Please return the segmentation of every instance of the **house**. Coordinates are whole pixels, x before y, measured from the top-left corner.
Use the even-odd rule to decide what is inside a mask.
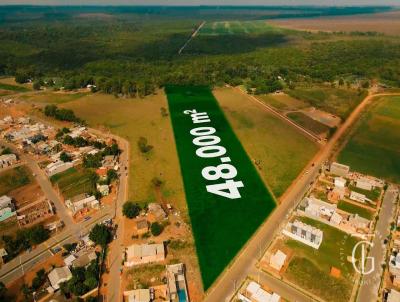
[[[116,158],[117,157],[112,155],[109,155],[105,156],[102,162],[102,167],[110,169],[115,169],[117,160]]]
[[[100,168],[95,171],[98,176],[99,176],[99,180],[102,181],[108,180],[107,179],[107,173],[108,169],[104,167],[102,167]]]
[[[48,177],[50,177],[54,175],[65,171],[73,167],[73,163],[71,162],[67,162],[57,161],[55,162],[50,164],[46,166],[45,170]]]
[[[106,184],[102,185],[98,184],[96,186],[98,191],[99,191],[102,196],[106,196],[109,195],[109,186]]]
[[[6,208],[7,207],[11,207],[13,206],[12,199],[9,197],[5,195],[4,195],[0,197],[0,209]]]
[[[2,209],[0,209],[0,222],[4,221],[16,215],[16,212],[10,207],[6,207]]]
[[[346,182],[348,181],[342,177],[335,177],[334,179],[334,183],[335,187],[340,188],[345,188],[346,186]]]
[[[361,203],[365,203],[367,199],[365,195],[354,191],[351,191],[350,195],[350,199]]]
[[[400,300],[400,292],[396,290],[392,289],[390,289],[389,293],[388,291],[386,302],[399,302]]]
[[[348,221],[350,224],[352,226],[357,229],[369,229],[371,222],[371,221],[365,218],[361,217],[357,214],[353,214],[349,216]]]
[[[28,117],[21,117],[17,119],[17,123],[20,124],[25,124],[25,125],[30,123],[30,118]]]
[[[281,297],[278,294],[274,293],[270,293],[263,289],[260,284],[257,283],[253,281],[250,281],[245,289],[245,290],[238,294],[238,296],[239,300],[249,302],[277,302],[281,301]]]
[[[346,177],[350,171],[350,167],[346,165],[340,164],[336,162],[333,162],[330,167],[330,173],[331,173],[338,176]]]
[[[72,254],[68,255],[65,259],[64,257],[64,263],[67,267],[71,267],[74,260],[76,260],[76,257],[73,255]]]
[[[319,248],[322,242],[323,236],[323,232],[319,229],[301,222],[302,221],[295,220],[293,223],[289,222],[282,232],[285,235],[293,239],[303,243],[316,249],[320,249]]]
[[[141,219],[136,221],[136,231],[137,235],[142,235],[148,232],[149,230],[149,225],[146,219]]]
[[[190,302],[188,292],[186,279],[185,274],[185,268],[184,264],[180,263],[179,264],[169,265],[166,266],[166,271],[167,287],[168,291],[169,301],[185,301]]]
[[[396,276],[400,276],[400,253],[396,253],[398,254],[393,254],[390,256],[389,265],[389,270],[392,275]]]
[[[50,283],[54,290],[58,290],[60,288],[60,284],[67,281],[72,278],[72,275],[70,269],[66,266],[63,267],[55,268],[48,274],[48,276]]]
[[[337,206],[336,204],[331,204],[318,199],[314,197],[307,197],[302,201],[302,205],[305,207],[304,211],[306,215],[311,217],[314,218],[324,218],[328,220],[329,221],[334,213],[336,212]]]
[[[128,302],[150,302],[151,300],[151,298],[150,289],[134,289],[136,290],[124,291],[124,296],[126,296]]]
[[[4,259],[3,258],[8,255],[7,251],[3,248],[0,248],[0,264],[3,264],[4,263]]]
[[[23,227],[29,226],[43,221],[51,217],[55,214],[52,205],[50,201],[46,199],[43,199],[30,203],[27,205],[18,209],[17,212],[17,219],[20,226]]]
[[[158,244],[134,244],[128,247],[126,251],[126,259],[125,266],[129,267],[132,266],[149,263],[155,262],[159,262],[165,260],[165,252],[164,243]]]
[[[287,258],[287,255],[280,250],[277,250],[275,254],[273,254],[270,258],[270,263],[269,261],[270,266],[278,271],[280,271],[282,268]]]
[[[356,180],[356,187],[364,190],[371,191],[373,188],[373,184],[366,178],[364,177],[362,177]]]
[[[74,268],[79,267],[85,267],[89,265],[92,261],[97,259],[97,255],[95,251],[91,251],[91,252],[81,254],[74,260],[71,263]]]
[[[331,217],[330,222],[331,223],[335,225],[340,225],[341,221],[342,223],[343,218],[342,216],[335,212]]]
[[[336,202],[340,200],[343,200],[345,196],[346,190],[346,188],[339,187],[335,187],[331,192],[330,190],[327,196],[327,197],[329,201]]]
[[[71,210],[73,214],[75,214],[79,211],[86,208],[91,208],[98,209],[100,205],[98,200],[97,200],[95,196],[89,196],[86,194],[80,194],[78,195],[73,197],[65,202],[66,206]]]
[[[0,168],[3,168],[8,167],[16,163],[17,162],[17,158],[15,154],[5,154],[0,156]]]
[[[148,205],[148,209],[149,219],[152,221],[157,221],[165,219],[167,216],[167,215],[163,209],[160,204],[156,203],[151,203]]]

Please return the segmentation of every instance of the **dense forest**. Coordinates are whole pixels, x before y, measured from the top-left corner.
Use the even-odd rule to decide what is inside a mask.
[[[15,75],[18,82],[35,81],[34,87],[48,86],[57,89],[74,89],[90,85],[94,91],[99,90],[117,95],[146,95],[166,84],[194,84],[221,85],[225,83],[236,85],[243,84],[261,93],[280,89],[284,86],[291,87],[303,82],[328,82],[379,79],[391,86],[400,86],[400,39],[371,33],[311,33],[271,28],[261,33],[225,35],[198,35],[179,56],[178,51],[203,20],[255,19],[283,17],[296,13],[296,17],[328,15],[341,15],[387,11],[389,7],[339,8],[285,8],[271,7],[247,8],[228,7],[223,9],[214,7],[186,8],[140,7],[60,7],[56,8],[42,7],[9,6],[0,8],[0,75]]]

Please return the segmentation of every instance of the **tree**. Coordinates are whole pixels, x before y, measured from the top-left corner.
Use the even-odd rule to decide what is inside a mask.
[[[138,204],[131,201],[128,201],[124,203],[123,208],[123,215],[131,219],[137,217],[139,214],[141,210],[140,206]]]
[[[0,301],[8,301],[7,298],[8,298],[7,295],[7,290],[8,292],[7,288],[3,282],[0,282]]]
[[[89,236],[90,240],[91,240],[98,245],[102,246],[104,249],[111,240],[111,233],[109,229],[109,228],[104,225],[100,224],[96,224],[92,229],[90,232]]]
[[[7,147],[3,149],[0,155],[12,154],[12,150],[9,148]]]
[[[48,239],[49,237],[49,231],[46,229],[41,225],[36,225],[38,226],[33,226],[28,232],[28,237],[31,243],[35,245],[39,244]]]
[[[68,244],[64,244],[63,247],[69,254],[71,252],[76,248],[77,244],[77,243],[66,243]]]
[[[108,184],[109,184],[115,180],[118,179],[118,175],[116,171],[113,169],[111,169],[107,171],[107,178]]]
[[[36,90],[40,90],[41,89],[41,85],[40,81],[35,81],[33,84],[33,89]]]
[[[27,73],[23,72],[17,72],[17,74],[15,76],[15,81],[20,84],[27,83],[29,80],[29,75]]]
[[[151,232],[153,236],[157,236],[161,234],[163,230],[163,226],[157,222],[155,222],[151,224]]]
[[[32,281],[32,287],[34,291],[36,291],[46,282],[47,276],[46,272],[44,269],[40,269],[36,274],[35,278]]]
[[[153,149],[153,146],[149,145],[148,146],[148,142],[146,138],[142,137],[140,137],[137,144],[138,144],[139,150],[143,153],[147,153]]]
[[[70,162],[72,161],[72,157],[68,154],[66,152],[62,152],[60,155],[60,160],[64,162]]]

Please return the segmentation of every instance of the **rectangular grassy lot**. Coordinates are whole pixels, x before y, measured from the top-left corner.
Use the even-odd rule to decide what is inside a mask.
[[[20,166],[15,168],[4,171],[0,174],[0,196],[7,194],[11,191],[28,184],[32,182],[32,177],[30,172],[28,168],[24,166]]]
[[[350,165],[353,170],[383,178],[393,182],[400,183],[400,97],[383,97],[376,101],[372,108],[362,117],[350,139],[339,155],[338,160],[342,163]]]
[[[208,87],[174,86],[168,86],[166,90],[185,189],[186,197],[198,254],[203,283],[205,290],[209,287],[259,226],[271,212],[275,206],[274,199],[264,185],[262,181],[211,92]],[[195,152],[199,147],[194,145],[192,141],[195,137],[190,134],[191,130],[198,127],[212,127],[216,129],[215,135],[220,138],[221,142],[217,144],[226,148],[225,156],[231,158],[231,163],[237,170],[237,176],[232,179],[236,181],[242,181],[245,187],[239,188],[241,198],[231,199],[207,192],[206,186],[226,182],[221,178],[213,181],[203,178],[202,173],[203,168],[210,166],[217,166],[221,164],[221,157],[207,158],[198,157]],[[193,124],[191,117],[183,111],[195,109],[199,112],[207,112],[210,119],[209,123]]]

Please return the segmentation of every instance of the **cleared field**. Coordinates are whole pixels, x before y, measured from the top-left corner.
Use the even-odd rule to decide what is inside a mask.
[[[338,206],[338,208],[349,213],[356,214],[364,218],[371,220],[373,216],[373,213],[365,208],[359,207],[350,203],[343,201],[339,201]]]
[[[301,112],[294,112],[292,113],[286,114],[289,118],[301,126],[305,128],[318,135],[320,135],[329,132],[329,127],[309,117],[303,113]]]
[[[282,30],[265,22],[266,21],[259,20],[255,21],[225,21],[207,22],[198,34],[203,35],[219,35],[242,34],[259,34],[267,32],[275,32],[280,33]]]
[[[20,166],[13,169],[7,170],[1,173],[0,174],[0,196],[5,195],[9,192],[32,182],[32,177],[30,172],[28,168],[24,166]]]
[[[341,16],[339,17],[328,17],[301,19],[294,19],[272,20],[270,23],[276,26],[298,30],[338,32],[338,31],[349,32],[377,32],[389,35],[400,35],[400,11],[393,12],[365,15]]]
[[[264,220],[272,211],[275,206],[275,201],[266,188],[252,163],[232,129],[209,88],[205,87],[179,86],[168,86],[166,90],[185,189],[202,277],[204,288],[208,289],[218,276],[225,268]],[[205,112],[210,119],[204,123],[195,123],[190,112],[184,113],[184,110],[195,110],[199,113]],[[209,134],[204,133],[209,130]]]
[[[183,187],[172,129],[169,118],[161,115],[161,108],[167,108],[166,96],[160,90],[157,95],[150,96],[143,99],[118,99],[110,95],[98,94],[91,94],[74,101],[62,104],[61,107],[73,109],[76,114],[87,121],[90,126],[111,131],[113,133],[127,139],[130,143],[129,198],[144,205],[157,199],[157,193],[152,182],[153,177],[159,177],[164,183],[161,189],[164,200],[181,209],[186,213],[186,204]],[[153,148],[149,153],[143,154],[136,145],[140,137],[145,137]]]
[[[377,100],[373,107],[365,114],[359,122],[356,129],[352,134],[349,140],[339,155],[338,160],[343,163],[350,165],[353,170],[383,178],[400,184],[400,97],[385,97]]]
[[[72,93],[70,92],[66,93],[60,92],[43,92],[43,93],[31,95],[24,95],[20,97],[21,99],[32,102],[32,103],[43,104],[61,104],[66,103],[77,100],[89,94],[88,92],[76,92]]]
[[[314,107],[333,114],[345,119],[366,96],[367,92],[365,91],[360,92],[354,89],[335,88],[324,86],[318,87],[299,87],[295,89],[285,91],[291,96],[296,99],[303,101]]]
[[[85,193],[90,193],[95,191],[95,184],[93,176],[94,172],[91,170],[85,169],[81,167],[75,167],[67,170],[61,173],[56,174],[50,178],[51,182],[57,185],[58,188],[66,200],[80,194]]]
[[[309,105],[307,103],[303,102],[292,97],[286,94],[268,94],[266,95],[261,95],[257,96],[257,98],[269,105],[279,110],[296,110],[305,108]]]
[[[290,262],[287,270],[284,275],[289,280],[327,301],[333,301],[337,302],[348,301],[350,297],[353,284],[352,278],[354,273],[352,263],[346,260],[347,256],[351,256],[353,247],[357,243],[357,239],[346,234],[335,228],[308,218],[297,218],[303,222],[323,230],[323,241],[319,249],[317,250],[299,242],[290,239],[286,240],[286,245],[295,252],[295,256]],[[341,276],[337,278],[331,276],[330,271],[332,267],[338,268],[341,272]]]
[[[317,145],[284,122],[242,95],[232,88],[223,88],[214,90],[214,94],[232,126],[244,147],[253,161],[256,161],[259,172],[265,182],[272,191],[276,197],[281,196],[318,150]]]

